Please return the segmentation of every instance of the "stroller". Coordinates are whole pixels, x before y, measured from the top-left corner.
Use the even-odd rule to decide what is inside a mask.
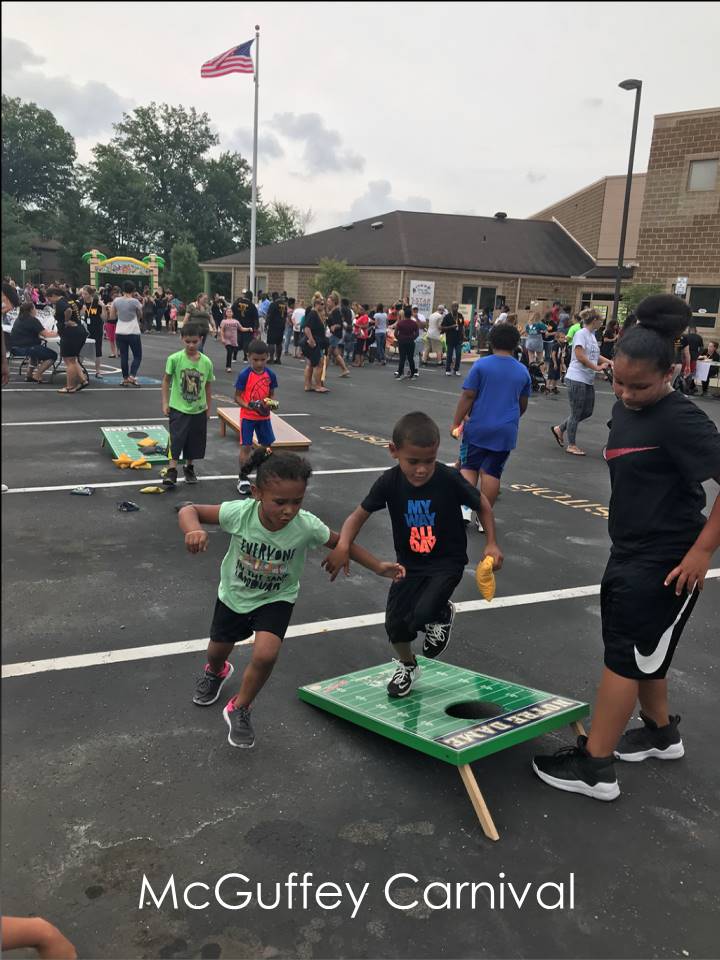
[[[535,392],[547,392],[547,381],[541,364],[534,362],[528,364],[528,371],[531,377],[532,391]]]

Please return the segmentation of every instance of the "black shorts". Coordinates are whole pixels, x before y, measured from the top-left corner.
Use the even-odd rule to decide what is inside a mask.
[[[243,640],[260,631],[268,632],[283,640],[293,612],[294,604],[284,601],[277,601],[262,605],[248,613],[237,613],[231,609],[218,598],[216,604],[210,631],[210,641],[221,643],[235,643]]]
[[[103,334],[104,333],[102,320],[97,319],[91,322],[88,329],[90,337],[94,340],[95,355],[96,359],[102,357]]]
[[[312,349],[306,342],[301,348],[304,356],[309,362],[312,368],[316,368],[320,363],[322,359],[322,351],[321,347],[317,345]]]
[[[87,338],[87,334],[85,328],[81,326],[65,324],[60,340],[60,350],[62,358],[76,358],[80,356],[82,349]]]
[[[446,621],[449,612],[448,602],[463,576],[463,567],[454,571],[437,573],[429,576],[408,575],[405,579],[393,583],[390,588],[387,601],[385,623],[386,632],[391,643],[413,642],[419,631],[424,631],[426,624]]]
[[[670,665],[676,646],[697,600],[698,590],[689,595],[686,590],[678,597],[675,592],[675,583],[665,588],[664,579],[681,558],[665,561],[638,558],[620,559],[611,556],[604,574],[601,587],[601,609],[605,664],[608,669],[621,676],[634,680],[663,679]]]
[[[170,408],[169,417],[169,425],[170,443],[168,451],[169,459],[195,460],[204,458],[206,449],[207,433],[207,413],[189,414]]]

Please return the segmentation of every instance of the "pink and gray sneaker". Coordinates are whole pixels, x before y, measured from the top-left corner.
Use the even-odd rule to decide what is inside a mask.
[[[214,673],[210,668],[209,664],[206,664],[203,674],[196,682],[195,691],[193,698],[193,703],[200,706],[210,706],[218,700],[222,687],[234,671],[232,664],[227,660],[220,674]]]
[[[228,742],[234,747],[249,749],[253,747],[255,742],[255,734],[250,719],[250,708],[235,705],[234,699],[230,699],[223,712],[224,717],[229,729]]]

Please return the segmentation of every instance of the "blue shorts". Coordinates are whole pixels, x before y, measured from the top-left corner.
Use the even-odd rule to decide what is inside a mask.
[[[463,440],[460,450],[461,467],[476,471],[481,471],[500,480],[511,451],[497,451],[476,447]]]
[[[255,435],[259,444],[265,446],[271,446],[276,439],[272,428],[270,419],[264,419],[258,420],[246,418],[241,418],[241,446],[253,446],[253,436]]]

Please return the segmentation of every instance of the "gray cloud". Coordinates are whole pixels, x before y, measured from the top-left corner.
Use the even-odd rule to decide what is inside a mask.
[[[420,196],[409,196],[404,201],[393,196],[391,183],[386,180],[369,181],[366,191],[353,202],[347,215],[344,219],[348,221],[359,220],[395,210],[406,210],[420,212],[431,212],[432,206],[430,199]]]
[[[595,97],[584,98],[581,102],[581,105],[593,109],[597,109],[603,106],[604,102],[603,98]]]
[[[532,184],[538,183],[543,181],[547,179],[547,175],[543,173],[531,170],[526,173],[526,180]]]
[[[338,132],[327,128],[321,116],[316,113],[299,114],[283,113],[274,115],[270,124],[287,138],[304,142],[304,149],[301,157],[304,167],[304,176],[312,177],[322,173],[348,171],[360,171],[364,170],[365,160],[361,155],[342,148],[342,139]]]
[[[227,141],[230,148],[238,151],[248,160],[252,162],[253,132],[250,128],[237,128]],[[258,132],[258,155],[271,159],[283,157],[285,152],[280,142],[274,134],[269,132]]]
[[[134,101],[124,98],[103,82],[91,81],[84,83],[77,83],[68,77],[47,75],[27,68],[47,63],[46,59],[39,56],[24,42],[9,37],[2,39],[2,86],[5,94],[37,103],[40,107],[51,110],[59,122],[76,136],[83,137],[109,130],[113,122],[120,119],[121,115],[133,106]]]

